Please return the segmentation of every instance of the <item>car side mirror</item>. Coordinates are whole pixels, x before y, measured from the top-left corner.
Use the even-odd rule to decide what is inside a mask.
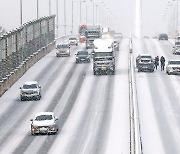
[[[33,122],[33,119],[31,119],[29,120]]]
[[[19,88],[22,89],[22,87]]]
[[[39,87],[40,88],[41,88],[40,84]]]
[[[55,116],[55,120],[57,121],[58,119],[59,118]]]

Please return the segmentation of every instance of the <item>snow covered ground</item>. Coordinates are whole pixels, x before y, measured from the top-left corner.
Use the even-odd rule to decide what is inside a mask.
[[[42,59],[26,72],[26,74],[17,81],[0,99],[0,153],[4,154],[11,153],[23,153],[30,154],[35,153],[42,154],[46,153],[53,154],[59,153],[64,154],[130,154],[130,148],[129,98],[128,79],[128,51],[129,39],[123,39],[120,44],[120,51],[117,51],[116,67],[116,71],[115,75],[107,75],[93,76],[92,63],[75,64],[75,55],[76,51],[85,47],[83,43],[78,47],[71,47],[71,57],[61,57],[57,58],[54,50]],[[139,73],[135,70],[140,121],[141,132],[143,151],[144,154],[161,154],[165,153],[170,154],[176,154],[180,153],[180,142],[178,141],[180,137],[180,124],[179,120],[180,116],[180,76],[169,76],[159,68],[152,73],[144,72]],[[31,136],[30,131],[30,120],[34,114],[41,111],[53,111],[59,119],[59,133],[55,135],[43,135]],[[160,41],[152,39],[147,39],[141,40],[133,39],[134,55],[134,59],[140,53],[150,53],[154,57],[164,55],[167,61],[172,58],[180,58],[172,54],[172,43],[165,41]],[[19,96],[20,87],[26,80],[37,80],[40,84],[42,88],[42,99],[39,101],[20,101]]]

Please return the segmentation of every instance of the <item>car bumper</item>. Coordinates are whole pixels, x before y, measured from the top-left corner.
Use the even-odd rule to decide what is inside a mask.
[[[173,69],[169,70],[168,71],[167,70],[168,74],[176,75],[180,75],[180,70],[179,69],[177,70],[171,70]]]
[[[64,56],[69,56],[71,54],[69,53],[57,53],[56,55],[57,57]]]
[[[40,128],[32,128],[31,130],[31,134],[52,134],[57,132],[58,131],[57,127],[51,127],[53,128],[46,127],[42,127]]]
[[[154,66],[144,66],[140,65],[142,66],[138,65],[138,70],[145,71],[150,71],[154,70]]]
[[[80,59],[76,59],[76,62],[83,62],[81,63],[86,62],[90,62],[90,58],[84,58]]]
[[[94,67],[94,71],[100,74],[107,74],[111,72],[114,72],[115,70],[116,69],[112,66],[113,67],[107,66],[100,66],[102,67],[97,66],[99,67]]]
[[[38,94],[22,94],[24,95],[20,95],[21,99],[36,99],[40,97],[40,95]]]

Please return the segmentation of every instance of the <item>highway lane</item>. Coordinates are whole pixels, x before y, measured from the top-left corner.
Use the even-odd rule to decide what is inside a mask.
[[[176,154],[180,153],[180,144],[179,140],[180,134],[180,123],[179,119],[180,115],[179,111],[180,109],[180,76],[169,76],[163,71],[161,71],[159,67],[155,72],[151,73],[143,73],[145,72],[138,73],[136,69],[136,79],[138,99],[138,103],[140,115],[140,123],[142,139],[143,153],[150,154],[160,154],[158,153],[165,154],[172,154],[170,153]],[[172,54],[171,49],[172,51],[172,44],[168,41],[160,41],[152,39],[144,39],[143,41],[139,41],[135,40],[134,43],[135,47],[134,54],[136,55],[140,53],[150,53],[154,57],[158,55],[159,57],[163,55],[166,59],[166,63],[170,59],[175,59],[180,57],[176,55],[176,56]]]
[[[117,52],[116,69],[116,75],[107,75],[93,76],[92,63],[80,64],[75,64],[75,55],[76,51],[85,47],[82,43],[79,47],[72,47],[70,57],[55,57],[55,51],[53,51],[42,59],[26,72],[26,74],[13,85],[0,99],[0,120],[1,124],[0,129],[0,153],[61,153],[67,154],[94,153],[101,154],[108,153],[129,153],[129,119],[128,76],[128,48],[129,40],[125,38],[120,44],[120,51]],[[31,136],[30,131],[30,120],[34,115],[36,113],[42,111],[52,111],[59,117],[59,133],[55,135],[43,135]],[[42,99],[39,101],[20,101],[19,96],[19,88],[26,80],[37,80],[40,84],[42,88]]]

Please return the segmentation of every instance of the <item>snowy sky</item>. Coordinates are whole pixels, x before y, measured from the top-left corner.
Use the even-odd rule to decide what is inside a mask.
[[[99,18],[97,18],[98,22],[101,20],[108,21],[107,24],[118,32],[122,32],[123,34],[128,35],[134,31],[135,15],[135,0],[94,0],[95,5],[98,5],[97,10]],[[154,35],[160,32],[166,31],[167,23],[170,21],[167,17],[164,21],[163,18],[168,1],[173,1],[171,0],[143,0],[142,5],[142,9],[143,17],[142,15],[143,22],[142,20],[143,28],[143,35]],[[9,31],[20,26],[20,0],[0,0],[0,26],[2,26],[8,31]],[[23,4],[23,23],[36,19],[36,4],[37,0],[22,0]],[[85,0],[88,2],[82,4],[82,17],[81,21],[86,23],[86,14],[88,23],[92,23],[92,11],[93,9],[91,0]],[[67,34],[72,30],[72,0],[66,0],[66,14]],[[74,8],[74,20],[73,18],[74,24],[74,30],[72,31],[77,31],[77,28],[80,22],[80,6],[78,0],[73,0]],[[39,0],[39,15],[40,17],[49,15],[49,0]],[[59,0],[59,23],[62,36],[65,28],[61,25],[64,25],[64,0]],[[56,0],[51,0],[51,10],[52,14],[56,14]],[[94,18],[96,21],[96,12]],[[96,11],[96,6],[95,8],[95,13]]]

